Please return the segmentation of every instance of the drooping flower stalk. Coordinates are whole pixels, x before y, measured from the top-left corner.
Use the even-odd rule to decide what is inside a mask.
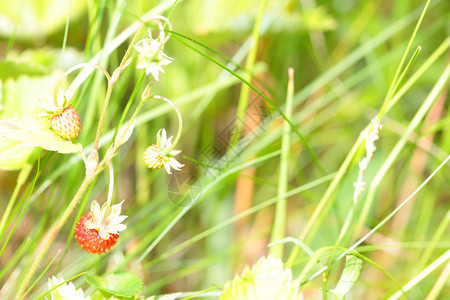
[[[125,54],[122,59],[120,64],[116,71],[108,82],[108,86],[104,102],[102,111],[100,116],[97,130],[92,153],[93,156],[97,155],[98,147],[103,126],[104,120],[109,103],[113,88],[117,80],[123,70],[129,63],[128,58],[138,38],[141,34],[145,26],[144,22],[139,28],[132,41],[129,45],[127,50]]]
[[[164,167],[167,173],[171,175],[171,168],[176,170],[180,170],[184,165],[179,162],[173,157],[182,151],[174,150],[180,138],[182,130],[183,124],[181,113],[176,105],[169,99],[165,97],[157,95],[154,95],[153,98],[159,99],[164,101],[170,104],[175,110],[177,114],[179,121],[179,125],[177,135],[173,143],[172,142],[172,136],[167,138],[166,130],[164,128],[159,130],[157,134],[157,143],[150,146],[145,150],[144,155],[144,161],[148,168],[156,169]]]

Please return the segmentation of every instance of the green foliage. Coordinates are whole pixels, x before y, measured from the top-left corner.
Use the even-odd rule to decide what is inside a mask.
[[[143,285],[142,280],[137,276],[133,274],[125,272],[117,273],[107,274],[101,277],[99,276],[95,276],[87,275],[86,280],[90,285],[103,292],[104,296],[109,297],[113,296],[122,297],[132,297],[136,295],[141,289]]]
[[[352,255],[347,255],[343,272],[337,284],[336,288],[330,291],[332,293],[336,296],[337,299],[345,299],[345,297],[349,291],[358,279],[363,265],[363,261],[357,257]]]
[[[4,36],[27,40],[46,36],[53,33],[66,23],[66,12],[70,9],[72,19],[78,17],[86,8],[86,0],[64,2],[56,0],[25,0],[23,1],[2,1],[0,4],[0,15],[3,22],[0,28],[0,34]]]

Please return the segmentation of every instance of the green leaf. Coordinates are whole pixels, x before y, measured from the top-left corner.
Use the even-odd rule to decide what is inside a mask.
[[[357,257],[352,255],[346,255],[346,262],[343,273],[335,289],[330,291],[339,299],[344,299],[346,294],[348,293],[351,287],[352,287],[359,277],[362,266],[363,261]]]
[[[33,151],[34,147],[25,146],[16,141],[10,139],[4,138],[0,136],[0,169],[7,170],[17,170],[21,169],[23,165],[27,162],[28,158]]]
[[[20,141],[22,145],[33,146],[38,146],[51,151],[56,151],[60,153],[75,153],[82,150],[82,146],[76,141],[69,141],[62,138],[48,129],[40,122],[36,119],[25,117],[18,119],[0,120],[0,131],[3,136],[13,140]]]
[[[124,297],[132,297],[138,293],[141,289],[143,285],[142,280],[137,276],[131,273],[123,272],[121,273],[117,273],[109,274],[103,277],[97,276],[86,276],[86,281],[91,285],[99,290],[110,294],[115,296]]]

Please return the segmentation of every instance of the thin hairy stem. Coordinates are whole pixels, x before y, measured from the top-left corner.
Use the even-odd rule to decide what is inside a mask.
[[[152,98],[154,98],[162,100],[168,103],[174,108],[177,113],[179,122],[178,132],[176,137],[173,143],[169,149],[166,151],[169,152],[174,149],[174,148],[177,144],[181,136],[182,129],[183,125],[183,122],[181,113],[176,105],[169,99],[165,97],[157,95],[152,96]]]
[[[103,125],[105,117],[108,107],[113,88],[115,84],[116,80],[110,80],[108,83],[108,87],[102,111],[100,117],[97,130],[96,137],[94,142],[93,151],[98,151],[98,147],[102,130]],[[141,24],[127,50],[117,70],[119,70],[119,74],[116,75],[119,76],[121,72],[128,62],[128,57],[130,53],[137,41],[143,30],[145,26],[144,24]]]
[[[43,238],[37,249],[38,249],[32,264],[28,271],[26,276],[22,282],[19,288],[15,299],[20,299],[26,288],[29,282],[36,271],[43,257],[46,253],[49,247],[75,207],[78,202],[81,198],[87,189],[94,178],[93,176],[86,176],[72,200],[66,209],[63,214],[59,219],[50,229]]]

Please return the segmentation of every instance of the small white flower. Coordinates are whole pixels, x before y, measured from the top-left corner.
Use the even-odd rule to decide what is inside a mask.
[[[355,204],[356,204],[356,202],[359,197],[365,189],[365,187],[366,183],[362,180],[362,176],[360,176],[356,182],[354,184],[354,189],[355,187],[353,199]]]
[[[226,284],[223,291],[220,299],[225,300],[232,299],[249,300],[253,299],[264,300],[280,299],[291,300],[299,300],[303,299],[303,295],[299,291],[299,282],[296,280],[292,281],[292,274],[290,269],[284,269],[282,261],[270,255],[266,258],[262,257],[252,268],[246,267],[240,276],[236,275],[234,279]]]
[[[68,282],[63,284],[52,291],[51,292],[51,299],[54,300],[90,300],[90,297],[88,296],[85,297],[83,292],[81,288],[77,290],[72,282]],[[52,276],[48,281],[48,289],[52,289],[62,283],[65,280],[59,277]]]
[[[372,121],[372,127],[370,131],[364,136],[365,138],[366,156],[369,160],[370,159],[372,158],[375,151],[376,150],[375,143],[379,138],[379,131],[382,127],[381,123],[380,125],[380,120],[378,116],[376,116]]]
[[[380,120],[377,115],[372,121],[372,127],[368,130],[363,132],[361,136],[365,139],[365,143],[366,155],[359,163],[359,167],[358,178],[354,185],[353,203],[356,205],[359,197],[365,189],[366,184],[363,178],[364,174],[368,167],[369,162],[373,157],[373,155],[376,149],[375,143],[379,138],[379,131],[382,127]]]
[[[128,217],[124,215],[121,216],[120,214],[123,201],[111,207],[108,201],[100,208],[100,205],[94,200],[91,204],[91,209],[92,221],[86,221],[85,225],[89,229],[94,229],[98,231],[100,237],[106,240],[110,238],[110,234],[118,234],[118,232],[126,229],[126,225],[120,224]]]
[[[359,163],[359,169],[363,171],[365,171],[367,168],[369,160],[367,157],[364,157]]]
[[[159,72],[164,73],[163,66],[167,65],[173,61],[173,58],[169,57],[163,52],[164,48],[164,40],[162,37],[161,41],[150,38],[146,38],[136,43],[134,47],[138,52],[137,64],[136,68],[145,70],[147,75],[151,73],[155,79],[155,80],[159,81]]]
[[[164,167],[167,173],[171,175],[171,168],[172,168],[178,171],[185,165],[180,163],[173,157],[181,152],[180,150],[171,150],[173,137],[167,138],[166,129],[160,129],[157,134],[157,144],[149,146],[144,153],[144,162],[149,168],[156,169]]]

